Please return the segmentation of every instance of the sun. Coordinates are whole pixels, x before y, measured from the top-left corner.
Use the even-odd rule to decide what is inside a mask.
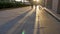
[[[39,0],[35,0],[38,2],[39,2]]]
[[[40,1],[38,0],[32,0],[38,2]]]
[[[20,0],[14,0],[17,1],[22,1]]]

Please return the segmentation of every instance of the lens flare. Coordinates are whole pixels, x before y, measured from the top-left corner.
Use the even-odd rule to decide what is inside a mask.
[[[32,0],[38,2],[40,1],[38,0]]]
[[[22,31],[22,34],[25,34],[25,31]]]

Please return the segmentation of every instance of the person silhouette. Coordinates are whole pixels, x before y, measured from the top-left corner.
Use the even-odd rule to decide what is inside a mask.
[[[33,5],[31,5],[31,8],[33,8]]]

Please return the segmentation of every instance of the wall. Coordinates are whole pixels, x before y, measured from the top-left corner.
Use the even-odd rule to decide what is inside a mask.
[[[58,0],[53,0],[52,3],[52,10],[57,11],[58,5]]]
[[[60,14],[60,0],[58,2],[58,4],[57,13]]]

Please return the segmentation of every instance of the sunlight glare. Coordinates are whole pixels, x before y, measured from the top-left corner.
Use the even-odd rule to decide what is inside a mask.
[[[32,0],[38,2],[40,1],[38,0]]]
[[[35,1],[37,0],[32,0]]]
[[[35,0],[38,2],[39,2],[39,0]]]
[[[17,1],[22,1],[20,0],[14,0]]]
[[[39,13],[39,5],[38,4],[36,11],[38,15]]]
[[[23,31],[22,34],[25,34],[25,31]]]
[[[39,17],[39,5],[37,5],[36,10],[36,14],[35,25],[34,24],[35,27],[33,28],[38,28],[37,25],[38,27]],[[39,29],[34,29],[34,34],[36,34],[38,30]]]

